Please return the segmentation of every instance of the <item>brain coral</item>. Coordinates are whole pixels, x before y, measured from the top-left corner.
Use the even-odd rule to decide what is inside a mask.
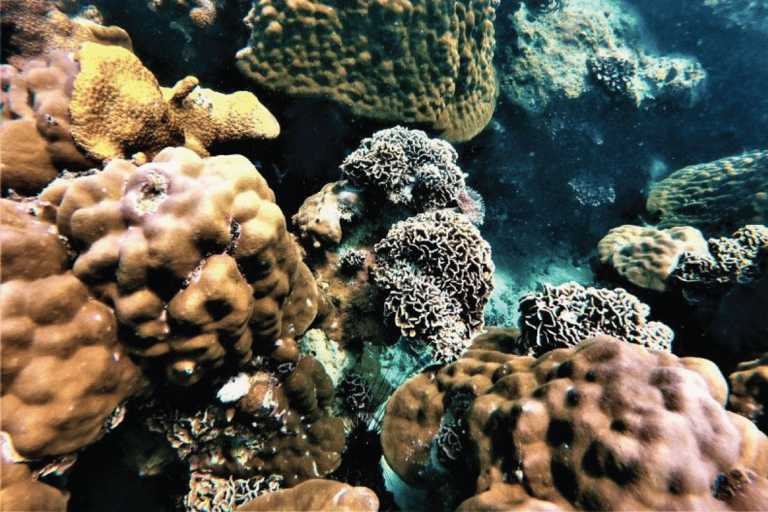
[[[354,115],[396,122],[409,122],[422,124],[446,139],[457,142],[471,139],[487,125],[495,108],[498,86],[492,60],[495,47],[494,31],[495,7],[491,0],[466,1],[462,0],[416,1],[394,0],[341,2],[337,0],[319,1],[263,0],[255,4],[245,20],[252,33],[249,46],[238,53],[238,66],[247,75],[263,86],[293,95],[328,98],[350,110]]]
[[[568,282],[556,287],[546,284],[543,292],[529,293],[520,301],[521,327],[520,346],[531,355],[540,355],[551,349],[576,346],[583,339],[600,334],[606,334],[651,348],[669,351],[674,337],[673,330],[660,322],[646,321],[651,309],[633,295],[620,288],[613,290],[582,286],[575,282]]]
[[[88,158],[77,149],[71,135],[69,108],[73,81],[78,72],[77,64],[63,51],[54,51],[44,56],[45,60],[27,61],[21,71],[9,65],[1,65],[0,78],[2,82],[2,122],[0,126],[0,145],[3,149],[0,164],[0,181],[3,191],[10,189],[21,195],[34,195],[64,170],[75,172],[86,170],[94,166],[97,162]]]
[[[658,227],[691,226],[699,228],[709,235],[725,235],[745,224],[764,224],[768,218],[768,151],[757,151],[680,169],[660,182],[651,190],[645,208],[658,219]]]
[[[768,506],[764,475],[768,465],[768,439],[749,422],[724,409],[718,389],[723,378],[713,363],[650,350],[606,336],[599,336],[571,348],[552,351],[537,359],[510,355],[491,348],[473,348],[454,364],[412,378],[394,394],[389,404],[382,431],[382,442],[386,459],[402,478],[415,487],[431,476],[443,474],[438,483],[450,482],[467,490],[457,500],[477,494],[461,510],[476,510],[468,504],[487,502],[488,493],[518,506],[518,510],[576,509],[585,510],[734,510],[743,505],[726,489],[731,482],[757,510]],[[452,413],[463,427],[457,440],[465,452],[457,464],[440,462],[442,434]]]
[[[606,236],[598,242],[598,252],[601,262],[610,265],[623,277],[638,286],[659,291],[665,291],[667,277],[677,265],[680,258],[686,252],[705,257],[709,254],[707,242],[699,230],[688,227],[679,227],[663,230],[647,227],[624,225],[610,230]]]
[[[386,301],[387,315],[392,317],[405,336],[429,340],[436,345],[438,358],[453,359],[465,347],[456,344],[483,329],[483,310],[490,297],[494,267],[490,246],[464,215],[447,210],[439,210],[417,215],[395,224],[384,239],[374,247],[377,262],[376,281],[390,294]]]
[[[249,360],[255,347],[262,352],[274,349],[279,338],[290,338],[303,332],[313,320],[318,306],[316,285],[307,267],[300,261],[299,248],[287,232],[284,218],[267,183],[248,160],[238,155],[201,158],[186,148],[166,148],[151,162],[138,168],[126,160],[113,160],[100,174],[73,179],[60,204],[57,220],[59,232],[68,237],[78,254],[73,271],[114,307],[121,335],[134,355],[164,367],[170,381],[186,385],[196,382],[205,372],[228,362],[236,364]]]

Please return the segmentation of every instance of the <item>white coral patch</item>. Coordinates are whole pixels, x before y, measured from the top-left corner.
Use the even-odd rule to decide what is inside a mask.
[[[232,377],[232,378],[220,388],[217,394],[217,398],[223,403],[230,403],[238,400],[247,394],[250,387],[250,383],[248,375],[244,372]]]

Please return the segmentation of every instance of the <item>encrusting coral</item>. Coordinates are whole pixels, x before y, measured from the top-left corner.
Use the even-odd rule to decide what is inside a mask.
[[[507,506],[513,510],[717,510],[762,509],[768,506],[765,475],[768,468],[768,439],[747,420],[723,409],[725,381],[713,362],[691,358],[680,358],[601,335],[571,348],[554,350],[536,359],[504,353],[511,343],[507,339],[495,347],[479,336],[470,350],[455,363],[414,377],[396,391],[389,404],[382,431],[384,454],[393,469],[411,486],[441,488],[441,495],[455,502],[469,498],[459,510],[486,509],[494,498],[499,500],[492,509]],[[447,456],[459,450],[462,455],[454,460]]]
[[[677,227],[663,230],[647,227],[624,225],[613,229],[597,244],[600,261],[613,267],[617,273],[630,282],[640,287],[660,291],[665,291],[668,276],[676,266],[684,253],[692,253],[700,257],[707,257],[709,253],[707,242],[699,230],[689,227]]]
[[[147,70],[133,53],[125,49],[108,47],[94,43],[84,43],[74,58],[80,65],[80,70],[75,79],[70,110],[72,121],[72,134],[77,144],[90,156],[97,159],[128,158],[139,152],[151,158],[163,147],[185,145],[202,156],[208,156],[208,147],[216,142],[255,138],[274,139],[279,133],[279,126],[274,118],[252,93],[242,92],[226,95],[197,87],[198,80],[188,76],[169,89],[161,88],[153,74]]]
[[[282,347],[288,351],[294,337],[303,332],[315,318],[319,301],[314,279],[300,258],[299,248],[287,231],[284,218],[266,181],[246,158],[236,155],[201,158],[186,148],[166,148],[151,162],[139,167],[126,160],[113,160],[100,174],[72,179],[62,199],[57,218],[58,228],[78,253],[73,272],[90,286],[98,296],[114,307],[122,338],[133,354],[152,366],[159,365],[173,383],[189,385],[226,362],[236,365],[249,361],[254,350],[263,354]]]
[[[0,66],[0,79],[2,83],[2,100],[0,132],[0,144],[3,150],[0,165],[0,182],[4,192],[10,189],[21,195],[34,195],[63,171],[77,172],[89,169],[99,162],[87,157],[78,150],[71,136],[71,124],[69,112],[73,81],[78,72],[77,64],[63,51],[55,51],[42,56],[45,60],[25,61],[23,71],[7,64]]]
[[[0,310],[3,320],[0,326],[0,345],[2,349],[2,391],[0,402],[3,414],[0,423],[3,432],[9,436],[9,450],[26,459],[68,454],[90,444],[102,434],[106,423],[125,400],[143,390],[146,383],[138,368],[129,358],[117,338],[117,325],[112,310],[92,297],[86,286],[67,270],[69,258],[63,243],[57,236],[54,225],[45,221],[45,216],[35,217],[24,212],[24,206],[2,198],[2,224],[0,228],[3,251],[3,282],[0,286]],[[16,273],[22,262],[26,263],[24,270]]]
[[[498,85],[492,62],[495,45],[494,32],[495,6],[491,0],[468,2],[462,0],[418,1],[389,0],[377,2],[302,1],[266,0],[254,5],[245,20],[252,33],[249,46],[237,53],[239,69],[263,86],[297,96],[328,98],[359,116],[395,122],[418,123],[449,141],[459,142],[471,139],[487,125],[495,108]]]
[[[608,289],[584,287],[573,281],[557,286],[545,285],[544,291],[527,294],[520,302],[520,320],[521,334],[518,347],[525,353],[541,355],[552,349],[572,347],[588,337],[604,334],[653,349],[667,351],[671,350],[674,332],[663,323],[647,320],[651,308],[622,288]]]
[[[746,224],[764,224],[768,218],[768,151],[757,151],[701,164],[686,167],[675,172],[654,186],[650,192],[646,205],[646,210],[658,219],[658,227],[691,226],[700,229],[710,236],[725,235]]]

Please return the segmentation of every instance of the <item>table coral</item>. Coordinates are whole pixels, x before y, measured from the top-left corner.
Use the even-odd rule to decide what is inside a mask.
[[[675,226],[692,226],[700,229],[712,237],[729,233],[745,224],[764,224],[768,218],[768,151],[757,151],[701,164],[685,167],[675,172],[654,186],[648,197],[646,208],[658,221],[658,227],[663,228]]]
[[[483,328],[483,310],[489,299],[493,288],[492,279],[494,268],[490,246],[482,237],[480,233],[464,215],[448,210],[439,210],[417,215],[394,225],[385,238],[374,246],[377,264],[376,281],[389,295],[385,302],[386,315],[391,318],[405,336],[427,340],[434,345],[437,359],[453,359],[465,348],[462,341]]]
[[[292,489],[287,489],[264,495],[245,503],[237,508],[237,512],[256,512],[260,511],[269,512],[329,511],[342,512],[376,512],[379,507],[379,501],[375,494],[370,489],[363,487],[354,487],[344,483],[327,480],[313,479],[302,483]]]
[[[442,483],[454,490],[463,485],[465,495],[454,495],[454,500],[471,499],[460,508],[464,511],[487,502],[494,495],[523,509],[553,510],[557,508],[588,510],[665,510],[682,509],[733,510],[749,502],[758,510],[768,506],[764,475],[768,467],[768,438],[742,417],[726,411],[713,395],[708,379],[695,370],[707,367],[706,373],[717,372],[713,366],[641,347],[606,336],[598,336],[569,349],[556,349],[535,360],[490,349],[472,349],[452,365],[411,378],[391,399],[381,435],[386,459],[409,485],[421,485],[423,477],[443,471]],[[450,410],[454,409],[465,427],[458,439],[465,453],[460,463],[444,465],[439,460],[441,434]]]
[[[709,254],[708,244],[699,230],[688,227],[679,227],[663,230],[647,227],[624,225],[610,230],[606,236],[598,242],[598,252],[601,262],[612,266],[618,274],[637,286],[658,291],[665,291],[668,276],[677,265],[680,258],[685,252],[706,258]]]
[[[122,338],[133,354],[156,369],[164,369],[168,379],[178,384],[192,385],[207,372],[228,363],[236,366],[249,360],[254,350],[261,353],[290,346],[290,338],[303,332],[314,319],[319,303],[317,289],[308,268],[300,260],[299,248],[287,231],[284,218],[267,183],[248,160],[238,155],[201,158],[187,148],[166,148],[151,162],[139,167],[126,160],[114,160],[98,175],[75,178],[63,196],[57,219],[60,233],[68,238],[79,255],[74,264],[74,272],[114,307]]]
[[[44,59],[25,62],[22,71],[10,65],[1,65],[0,70],[2,85],[2,122],[0,126],[0,141],[3,151],[0,167],[0,182],[4,192],[10,189],[21,195],[34,195],[64,170],[75,172],[87,170],[99,162],[88,158],[77,149],[71,136],[71,124],[69,112],[73,81],[78,72],[77,64],[73,62],[65,52],[59,50],[40,56]]]
[[[555,348],[573,347],[585,338],[601,334],[605,334],[650,348],[667,351],[671,350],[674,333],[669,327],[659,322],[646,320],[651,309],[636,297],[621,288],[611,289],[586,288],[573,281],[557,286],[546,284],[543,292],[529,293],[520,301],[521,325],[520,349],[532,355],[540,355]]]
[[[495,6],[490,0],[472,2],[443,0],[438,2],[390,0],[376,2],[302,1],[264,0],[255,4],[245,20],[252,33],[249,46],[237,53],[239,69],[261,85],[290,95],[327,98],[349,109],[354,115],[395,122],[419,123],[448,140],[458,142],[469,140],[487,125],[495,108],[498,86],[492,62],[495,45],[494,32]]]

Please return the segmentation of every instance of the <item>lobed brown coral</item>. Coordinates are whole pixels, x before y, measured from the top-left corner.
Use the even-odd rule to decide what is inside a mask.
[[[358,214],[361,207],[359,194],[357,190],[349,185],[346,180],[325,184],[320,191],[306,199],[291,220],[298,230],[300,239],[305,246],[315,248],[338,245],[342,238],[342,221],[348,221]]]
[[[664,230],[630,225],[625,225],[612,229],[598,244],[598,254],[602,263],[612,266],[618,274],[632,283],[643,288],[661,291],[666,289],[666,281],[684,253],[691,253],[699,257],[707,257],[709,253],[707,242],[699,230],[689,227],[677,227]]]
[[[313,1],[262,0],[254,5],[245,20],[252,33],[249,46],[237,53],[239,69],[261,85],[296,96],[327,98],[350,110],[354,115],[389,121],[422,124],[446,139],[457,142],[469,140],[487,125],[495,108],[498,85],[492,62],[495,45],[494,32],[495,6],[490,0],[472,2],[442,0],[438,2],[390,0],[375,2],[358,1],[347,3],[331,0],[325,2]]]
[[[327,511],[342,512],[377,512],[380,501],[370,489],[363,487],[356,487],[343,483],[330,480],[313,479],[303,482],[294,488],[282,490],[258,497],[238,507],[236,512],[256,512],[260,511],[269,512]]]
[[[701,164],[689,166],[677,171],[657,184],[650,192],[645,208],[658,219],[658,227],[690,226],[702,229],[707,235],[725,235],[746,224],[764,224],[768,218],[768,151],[757,151]]]
[[[541,355],[550,350],[575,346],[583,339],[601,334],[611,335],[623,340],[659,350],[670,351],[675,332],[660,322],[646,320],[651,310],[648,306],[622,288],[611,289],[586,288],[573,281],[557,286],[546,284],[543,292],[529,293],[520,301],[521,325],[520,348],[531,355]]]
[[[751,420],[764,431],[768,430],[765,413],[765,405],[768,398],[768,352],[757,359],[740,363],[737,367],[735,372],[728,377],[730,384],[730,394],[728,404],[729,409]]]
[[[2,122],[0,126],[0,144],[3,150],[0,166],[0,183],[4,192],[10,189],[21,195],[34,195],[65,170],[73,172],[84,171],[94,166],[98,161],[88,158],[79,151],[72,140],[69,110],[73,81],[78,72],[77,64],[63,51],[55,51],[43,56],[45,60],[37,60],[26,62],[22,71],[10,65],[1,65],[0,78],[2,82]]]
[[[34,478],[31,470],[26,464],[18,463],[13,464],[2,461],[0,465],[0,510],[6,511],[49,512],[59,511],[66,512],[69,494]]]
[[[757,510],[768,506],[764,475],[768,465],[768,438],[743,418],[724,410],[719,390],[722,376],[713,363],[650,350],[606,336],[599,336],[571,348],[552,351],[536,359],[510,355],[487,345],[476,345],[454,364],[412,378],[394,394],[388,407],[382,431],[384,454],[391,467],[410,485],[434,484],[434,475],[443,475],[439,484],[449,482],[453,489],[474,481],[464,492],[474,496],[461,505],[459,510],[496,510],[489,501],[496,498],[514,510],[641,510],[743,510],[747,502]],[[443,433],[450,411],[463,427],[456,439],[464,454],[456,463],[441,457]]]
[[[490,246],[464,215],[446,209],[416,215],[395,224],[386,236],[374,248],[377,262],[376,281],[389,295],[385,302],[386,313],[401,330],[404,336],[429,340],[435,346],[437,359],[454,359],[465,347],[462,341],[483,328],[483,310],[489,299],[493,287],[492,278],[494,268]]]
[[[238,155],[201,158],[186,148],[166,148],[151,162],[139,167],[126,160],[113,160],[100,174],[73,179],[62,198],[57,220],[60,233],[68,237],[78,254],[73,271],[114,308],[123,341],[135,355],[154,368],[163,368],[169,380],[186,386],[198,381],[205,373],[227,362],[237,365],[249,360],[254,349],[263,353],[291,345],[290,338],[303,332],[313,320],[318,308],[317,288],[308,269],[301,261],[298,247],[287,231],[284,218],[267,183],[248,160]]]

